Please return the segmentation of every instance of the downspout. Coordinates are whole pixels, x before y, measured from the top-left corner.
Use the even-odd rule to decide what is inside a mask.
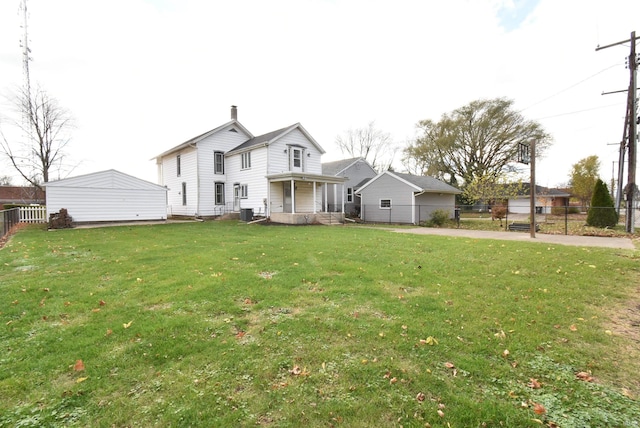
[[[271,190],[271,182],[268,178],[267,181],[267,201],[265,205],[265,218],[269,218],[270,216],[270,206],[271,202],[270,198]],[[269,142],[265,143],[265,147],[267,151],[267,166],[266,164],[267,177],[270,173],[270,153]]]

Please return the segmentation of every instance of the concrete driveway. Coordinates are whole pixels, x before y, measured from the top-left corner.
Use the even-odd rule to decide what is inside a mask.
[[[633,240],[628,238],[603,237],[564,235],[555,235],[536,233],[536,238],[531,238],[529,232],[504,232],[482,231],[458,229],[415,227],[416,228],[393,229],[391,230],[398,233],[409,233],[425,235],[434,235],[460,237],[478,239],[489,239],[519,241],[545,243],[557,245],[567,245],[589,247],[601,247],[634,250],[636,247]]]

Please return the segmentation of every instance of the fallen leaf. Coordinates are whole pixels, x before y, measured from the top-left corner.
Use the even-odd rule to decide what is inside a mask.
[[[130,322],[126,323],[123,324],[123,328],[127,329],[131,326],[132,322],[131,320]]]
[[[106,336],[110,336],[113,332],[112,329],[107,329],[106,334]]]
[[[574,325],[572,325],[568,328],[572,331],[577,331],[577,327]]]
[[[85,366],[82,360],[80,359],[78,360],[77,360],[74,366],[74,371],[83,371],[85,370]]]
[[[76,383],[80,383],[85,381],[89,378],[87,377],[79,377],[81,378],[76,379]]]
[[[526,385],[529,387],[533,389],[537,389],[541,388],[541,384],[536,380],[538,379],[530,378],[530,382]]]
[[[546,413],[546,410],[543,405],[542,405],[538,403],[533,403],[534,405],[534,413],[541,415]]]
[[[235,337],[238,339],[239,339],[245,336],[246,332],[242,331],[240,331],[236,333]]]
[[[92,311],[93,313],[100,312],[100,308],[96,308],[92,309]]]
[[[447,368],[451,369],[455,368],[455,365],[453,363],[449,362],[445,362],[444,365]]]
[[[508,349],[505,349],[502,353],[502,357],[507,358],[509,356],[510,352]]]
[[[441,410],[437,410],[437,414],[441,417],[444,417],[445,415],[443,411]]]
[[[397,383],[397,379],[398,378],[394,377],[390,379],[390,384],[394,384]]]
[[[106,305],[106,302],[104,300],[100,300],[99,303],[100,306],[102,306]]]
[[[444,403],[439,403],[438,406],[439,409],[443,409],[447,407],[446,406]]]
[[[296,375],[296,376],[301,374],[302,373],[302,369],[298,366],[296,365],[290,370],[289,371],[292,375]]]
[[[588,382],[593,382],[594,379],[593,378],[588,372],[583,372],[585,371],[576,373],[576,378],[578,378],[580,380]]]
[[[425,401],[426,397],[424,393],[420,392],[419,392],[416,397],[416,400],[420,402],[421,402]]]
[[[391,372],[389,371],[387,371],[383,377],[383,378],[387,379],[391,377]]]

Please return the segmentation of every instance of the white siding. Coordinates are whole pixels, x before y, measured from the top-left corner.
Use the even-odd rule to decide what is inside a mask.
[[[127,221],[146,220],[161,220],[167,218],[166,203],[166,189],[152,183],[114,171],[102,172],[49,183],[47,187],[47,215],[57,212],[62,208],[66,208],[75,222]]]
[[[228,178],[230,169],[228,163],[228,158],[225,157],[225,174],[215,174],[214,159],[214,152],[223,152],[225,153],[241,144],[250,137],[240,131],[236,132],[229,131],[233,126],[230,127],[214,134],[198,142],[199,197],[198,202],[198,214],[204,216],[220,215],[220,206],[215,206],[215,182],[225,182],[225,202],[232,203],[232,197],[233,183]],[[229,208],[232,204],[226,204]]]
[[[176,215],[193,216],[198,213],[198,192],[197,161],[197,153],[195,149],[191,148],[177,153],[173,153],[167,156],[162,159],[163,167],[163,176],[164,182],[160,184],[168,186],[167,204],[168,202],[168,210],[171,215]],[[183,205],[182,196],[182,183],[185,182],[187,187],[187,205]],[[177,155],[180,154],[181,161],[181,173],[179,177],[177,174]]]
[[[300,130],[296,129],[274,142],[269,147],[269,163],[268,174],[274,174],[290,172],[289,154],[287,150],[290,145],[305,146],[305,153],[302,160],[303,164],[304,172],[315,174],[322,174],[321,159],[321,153],[305,136]]]
[[[267,181],[266,177],[268,149],[263,146],[258,146],[250,150],[251,154],[251,169],[241,169],[241,153],[234,154],[228,157],[228,161],[229,169],[227,175],[228,179],[227,183],[227,193],[229,196],[228,202],[233,202],[233,187],[235,183],[244,184],[248,186],[248,198],[240,200],[240,209],[253,209],[254,214],[264,214],[264,199],[267,198]]]

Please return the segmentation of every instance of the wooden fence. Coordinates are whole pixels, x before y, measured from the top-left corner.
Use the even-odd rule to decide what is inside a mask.
[[[46,212],[46,206],[24,206],[19,208],[20,216],[20,222],[29,223],[47,223]]]

